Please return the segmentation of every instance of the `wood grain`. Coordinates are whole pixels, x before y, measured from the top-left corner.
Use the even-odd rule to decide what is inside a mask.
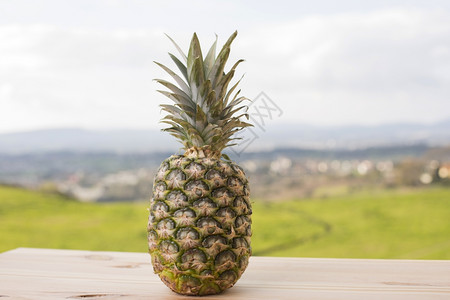
[[[202,299],[316,299],[383,299],[450,299],[450,261],[388,260],[294,258],[251,257],[249,268],[235,286],[221,295],[202,297]],[[98,252],[70,250],[61,250],[20,248],[0,254],[0,299],[141,299],[180,299],[195,298],[180,296],[170,291],[153,272],[148,253]]]

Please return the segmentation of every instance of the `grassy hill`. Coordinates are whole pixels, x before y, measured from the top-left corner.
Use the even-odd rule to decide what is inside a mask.
[[[434,188],[433,189],[360,192],[346,196],[332,197],[325,199],[293,200],[267,203],[255,200],[254,206],[252,243],[254,255],[321,257],[387,258],[432,259],[450,259],[450,189]],[[147,203],[82,203],[59,196],[0,186],[0,252],[19,247],[43,247],[50,248],[146,252]]]

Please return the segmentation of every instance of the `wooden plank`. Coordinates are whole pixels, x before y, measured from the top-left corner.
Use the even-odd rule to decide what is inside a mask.
[[[202,297],[202,299],[316,299],[439,299],[450,299],[450,261],[389,260],[335,259],[252,257],[248,269],[236,285],[221,295]],[[170,291],[153,272],[148,253],[98,252],[87,251],[20,248],[0,254],[0,299],[162,299],[188,299]]]

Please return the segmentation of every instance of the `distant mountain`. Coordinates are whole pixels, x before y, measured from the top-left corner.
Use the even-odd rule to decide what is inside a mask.
[[[243,131],[244,143],[234,147],[230,150],[236,153],[284,148],[340,149],[355,149],[394,145],[400,145],[423,144],[433,146],[450,145],[450,119],[430,125],[418,124],[392,124],[376,126],[359,126],[317,127],[308,125],[278,124],[268,124],[263,128],[257,127]],[[90,130],[63,128],[4,134],[0,134],[0,153],[7,154],[17,154],[56,151],[87,152],[116,152],[116,153],[176,151],[181,147],[172,136],[157,130]]]
[[[431,146],[450,145],[450,119],[432,124],[404,123],[369,126],[355,125],[349,126],[321,127],[306,125],[269,125],[264,128],[266,131],[259,130],[260,136],[252,145],[252,149],[264,148],[273,149],[281,147],[294,147],[320,149],[358,149],[370,147],[381,147],[393,145],[398,145],[425,144]]]
[[[72,128],[63,128],[61,129],[51,129],[5,134],[0,134],[0,153],[16,154],[40,152],[59,151],[84,152],[115,152],[119,153],[136,152],[146,152],[150,151],[154,152],[171,150],[179,148],[174,140],[170,135],[163,133],[158,130],[88,130]]]

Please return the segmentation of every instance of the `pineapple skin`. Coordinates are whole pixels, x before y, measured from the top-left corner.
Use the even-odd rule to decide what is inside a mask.
[[[148,244],[154,270],[169,288],[179,294],[196,296],[217,294],[234,285],[246,269],[251,253],[251,208],[248,181],[242,169],[234,162],[208,157],[196,157],[181,155],[174,155],[163,161],[154,179],[148,226]]]

